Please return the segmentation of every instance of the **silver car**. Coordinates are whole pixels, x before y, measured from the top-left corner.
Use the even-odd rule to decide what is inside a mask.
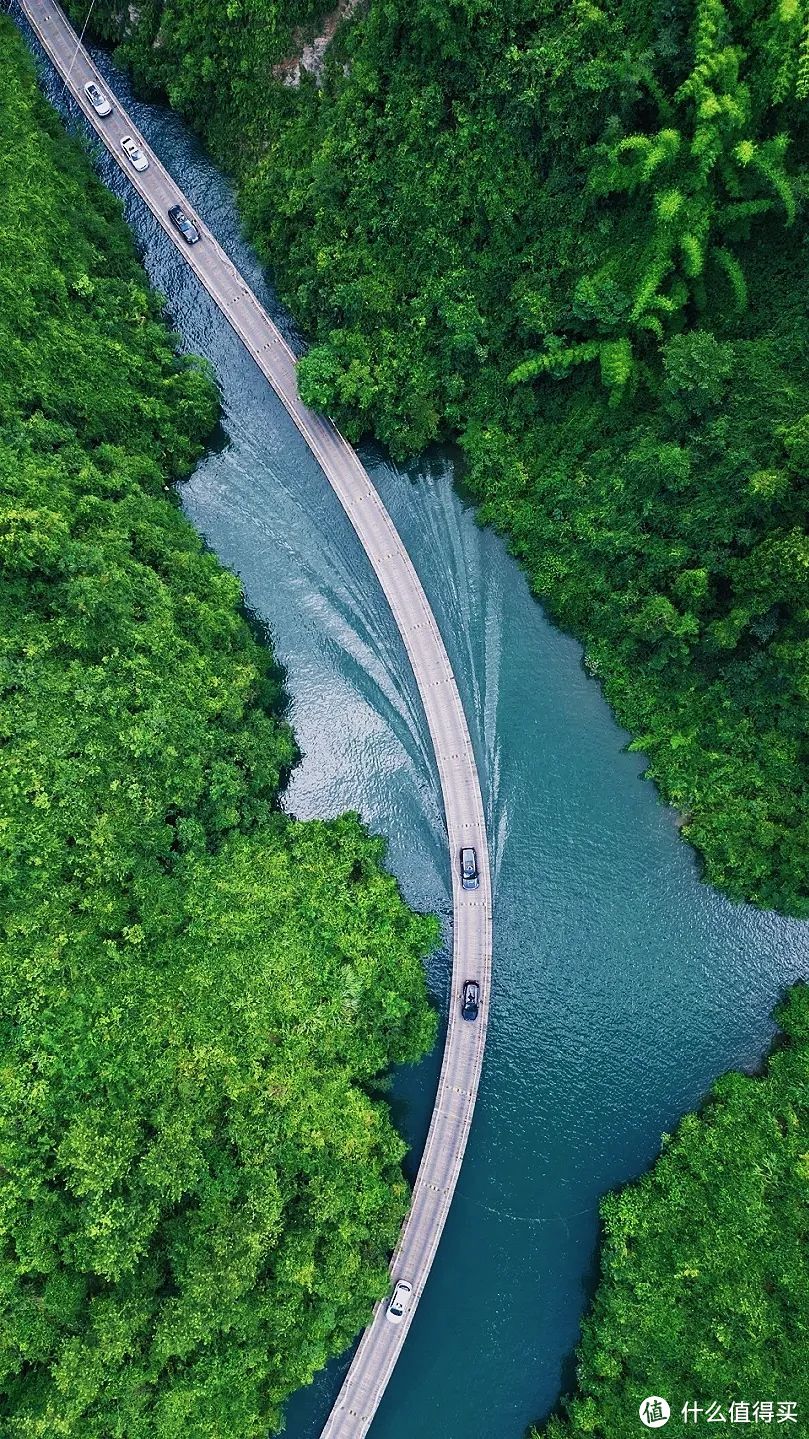
[[[141,172],[145,171],[148,167],[149,162],[143,151],[137,144],[131,136],[127,135],[121,139],[121,146],[136,171]]]
[[[94,82],[91,81],[85,84],[84,89],[85,94],[90,102],[97,115],[104,118],[112,113],[112,106],[108,98]]]
[[[401,1280],[396,1283],[394,1290],[387,1307],[386,1316],[390,1322],[397,1325],[401,1323],[405,1312],[409,1304],[412,1293],[412,1286],[408,1281]]]

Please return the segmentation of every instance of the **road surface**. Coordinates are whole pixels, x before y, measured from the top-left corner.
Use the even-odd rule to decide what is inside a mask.
[[[453,888],[453,957],[449,1018],[443,1061],[432,1118],[408,1213],[391,1264],[391,1282],[406,1278],[413,1286],[413,1297],[399,1327],[386,1320],[386,1299],[376,1306],[323,1431],[322,1439],[362,1439],[368,1430],[404,1342],[437,1249],[460,1170],[480,1080],[489,1011],[491,958],[491,887],[483,807],[475,759],[457,686],[441,635],[419,579],[395,527],[358,456],[329,421],[306,408],[298,397],[295,357],[260,303],[112,94],[61,10],[49,0],[19,0],[19,7],[84,114],[253,357],[312,450],[350,520],[375,571],[404,642],[422,700],[435,753],[443,797]],[[461,1020],[460,991],[467,978],[479,979],[482,991],[479,1017],[474,1023]],[[179,203],[201,231],[201,243],[189,247],[168,220],[167,210]],[[476,849],[480,876],[479,889],[465,892],[460,885],[459,851],[467,845]],[[111,116],[102,119],[95,114],[82,88],[92,78],[114,103]],[[148,156],[149,169],[137,174],[124,156],[120,142],[129,133]]]

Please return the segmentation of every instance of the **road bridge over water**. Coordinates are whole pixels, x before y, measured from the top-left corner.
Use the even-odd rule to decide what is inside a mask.
[[[295,357],[261,304],[116,99],[61,10],[49,0],[18,0],[19,8],[84,115],[242,341],[310,447],[351,522],[375,572],[404,642],[422,701],[438,767],[446,821],[453,894],[453,947],[451,992],[444,1055],[428,1136],[413,1190],[411,1206],[391,1262],[391,1280],[406,1279],[413,1285],[412,1299],[400,1325],[392,1325],[385,1316],[386,1300],[376,1306],[325,1426],[322,1439],[362,1439],[369,1428],[406,1337],[436,1253],[460,1171],[478,1090],[486,1038],[491,984],[492,904],[487,841],[479,780],[467,723],[449,658],[422,585],[394,525],[357,454],[330,421],[308,409],[298,397]],[[479,1017],[473,1024],[460,1019],[460,991],[467,978],[479,979],[482,991]],[[201,242],[189,247],[168,219],[169,207],[179,203],[201,231]],[[459,852],[466,845],[476,848],[480,878],[478,890],[464,890],[460,885]],[[93,79],[112,101],[112,114],[98,117],[84,93],[84,84]],[[148,170],[134,172],[120,146],[124,135],[132,135],[149,159]]]

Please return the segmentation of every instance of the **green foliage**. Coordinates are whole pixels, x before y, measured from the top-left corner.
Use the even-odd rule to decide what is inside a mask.
[[[482,515],[507,531],[539,594],[563,622],[585,640],[589,668],[601,677],[608,697],[650,760],[650,774],[684,817],[683,833],[703,852],[707,877],[733,896],[805,915],[809,912],[809,775],[804,742],[809,684],[806,568],[809,386],[807,298],[795,251],[782,247],[777,264],[765,243],[750,261],[758,308],[740,340],[731,329],[689,331],[666,341],[657,403],[652,410],[637,393],[614,411],[592,382],[567,395],[550,392],[528,438],[515,439],[498,426],[468,428],[469,480],[483,501]]]
[[[421,961],[438,937],[434,920],[410,914],[381,862],[384,848],[354,818],[298,824],[278,811],[279,786],[295,757],[276,666],[243,617],[238,583],[205,550],[168,488],[189,472],[217,416],[216,393],[204,366],[178,357],[116,205],[38,94],[32,66],[14,26],[0,19],[0,86],[0,565],[0,1427],[5,1439],[257,1439],[279,1425],[283,1399],[350,1342],[387,1282],[387,1259],[407,1205],[401,1143],[379,1091],[390,1065],[416,1059],[435,1038]]]
[[[578,1352],[578,1390],[542,1430],[545,1439],[572,1439],[584,1431],[600,1439],[634,1439],[639,1430],[638,1407],[649,1393],[667,1396],[673,1411],[665,1432],[687,1433],[682,1405],[696,1401],[704,1412],[710,1401],[718,1401],[727,1419],[730,1401],[753,1402],[791,1400],[800,1416],[809,1404],[809,1379],[805,1359],[809,1328],[809,1279],[806,1266],[806,1232],[809,1219],[809,988],[794,988],[776,1016],[785,1032],[761,1078],[729,1073],[718,1081],[702,1114],[686,1116],[648,1176],[602,1201],[603,1237],[600,1281]]]
[[[597,342],[590,342],[564,348],[558,342],[544,353],[524,362],[513,370],[508,379],[513,383],[521,383],[548,372],[566,374],[575,366],[600,357],[602,346]]]
[[[545,352],[523,362],[514,369],[509,376],[510,383],[521,383],[532,380],[542,374],[567,375],[573,367],[599,358],[602,382],[609,389],[620,390],[630,378],[633,368],[632,347],[626,338],[609,341],[584,342],[565,348],[554,336]]]
[[[746,310],[748,303],[748,292],[746,282],[742,268],[735,256],[724,247],[716,246],[711,251],[712,257],[726,275],[738,310]]]
[[[604,141],[596,147],[588,184],[598,197],[622,194],[632,198],[638,237],[620,259],[622,279],[633,296],[629,324],[663,339],[668,325],[681,324],[681,312],[689,302],[703,297],[704,256],[707,248],[730,281],[739,310],[747,306],[746,284],[738,256],[725,244],[716,244],[712,236],[729,224],[737,236],[741,205],[748,220],[766,213],[771,203],[756,196],[756,189],[775,193],[783,205],[789,225],[796,216],[796,180],[786,167],[789,137],[785,132],[766,139],[754,139],[755,126],[771,123],[765,106],[754,115],[749,86],[742,76],[741,65],[748,58],[733,41],[730,12],[721,0],[696,0],[693,24],[693,67],[671,96],[658,89],[655,95],[663,128],[650,135],[636,133],[615,138],[616,120],[611,116]],[[661,312],[666,321],[648,325],[650,310]],[[784,82],[778,88],[780,105],[792,87]],[[602,380],[611,385],[611,371],[602,364]]]
[[[266,74],[269,60],[301,49],[279,0],[244,0],[212,12],[209,0],[151,0],[127,14],[114,0],[98,0],[94,14],[140,78],[178,103],[237,177],[248,229],[314,344],[300,371],[303,394],[357,437],[370,429],[401,456],[437,437],[460,435],[483,516],[508,534],[543,602],[581,640],[620,718],[651,758],[651,773],[685,818],[684,833],[705,856],[706,874],[732,896],[809,914],[809,755],[805,745],[807,615],[798,562],[766,565],[755,597],[740,577],[807,522],[806,416],[809,412],[807,267],[802,210],[808,149],[806,0],[693,0],[675,7],[625,0],[605,8],[585,0],[390,0],[361,7],[330,45],[322,85],[305,78],[297,90]],[[697,593],[683,576],[705,574]]]
[[[710,331],[693,331],[687,334],[676,336],[667,343],[663,355],[666,390],[676,397],[685,408],[695,413],[704,413],[721,403],[733,368],[733,350],[729,344],[721,344]]]
[[[633,371],[633,357],[631,344],[625,337],[603,343],[600,348],[600,369],[602,382],[609,390],[620,390],[628,383]]]

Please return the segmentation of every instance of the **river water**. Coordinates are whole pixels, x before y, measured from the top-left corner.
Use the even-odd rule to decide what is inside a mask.
[[[809,927],[731,905],[700,883],[694,859],[626,744],[595,683],[582,669],[580,647],[549,624],[500,539],[476,526],[474,513],[453,487],[453,454],[437,451],[399,468],[370,446],[362,454],[420,573],[453,661],[476,747],[490,826],[495,884],[494,989],[490,1035],[478,1109],[451,1216],[416,1320],[372,1431],[373,1439],[396,1439],[403,1426],[416,1439],[519,1439],[530,1421],[546,1416],[573,1378],[571,1356],[596,1273],[599,1195],[645,1170],[659,1148],[660,1138],[728,1066],[755,1067],[774,1033],[769,1014],[784,985],[808,972]],[[411,904],[449,916],[450,900],[439,788],[419,701],[402,647],[371,570],[330,489],[283,409],[187,268],[106,155],[99,156],[104,178],[123,197],[152,281],[165,295],[184,346],[211,359],[220,383],[226,444],[202,462],[182,492],[183,508],[214,551],[241,577],[249,606],[266,625],[286,671],[291,715],[303,756],[287,791],[286,808],[300,817],[335,815],[351,807],[389,840],[389,862]],[[288,335],[290,328],[239,230],[230,189],[175,115],[133,100],[126,81],[102,54],[98,61],[158,152]],[[430,1117],[439,1052],[396,1078],[396,1119],[412,1142],[411,1173]],[[290,1439],[316,1439],[345,1370],[343,1358],[288,1404]],[[448,973],[447,950],[432,958],[429,979],[437,1003],[444,1007]]]

